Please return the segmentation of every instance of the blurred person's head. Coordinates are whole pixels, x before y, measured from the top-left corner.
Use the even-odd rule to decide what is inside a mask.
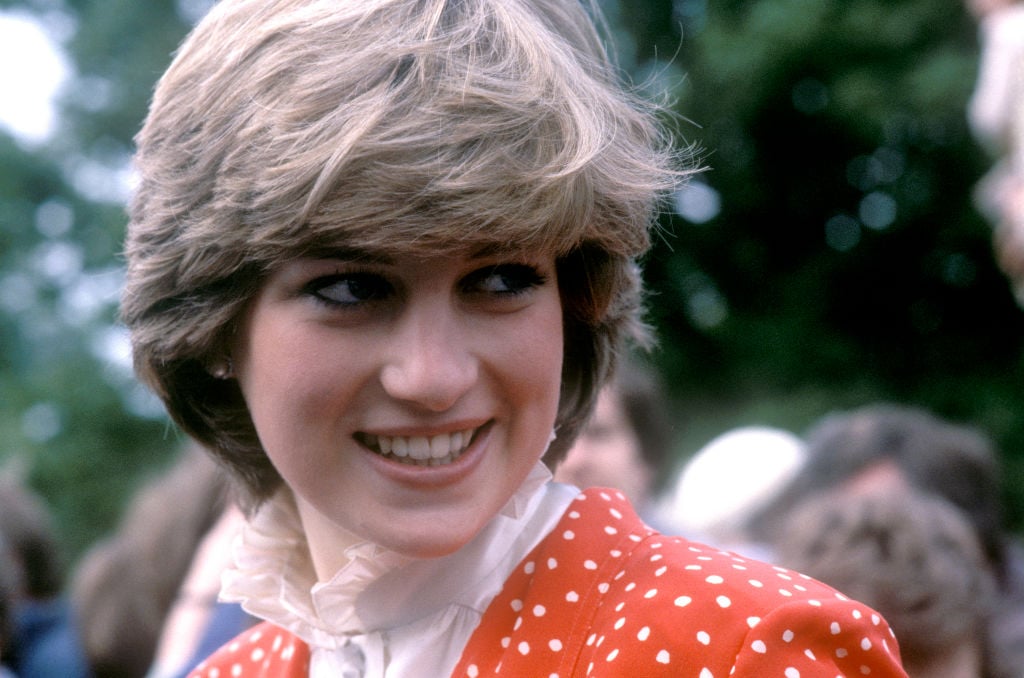
[[[907,485],[921,492],[942,498],[961,510],[975,530],[984,553],[997,571],[1001,570],[1004,553],[1004,533],[998,457],[990,439],[975,428],[950,422],[920,408],[888,404],[875,404],[856,409],[831,414],[822,418],[805,435],[807,458],[799,471],[773,501],[756,514],[748,525],[755,537],[770,543],[782,536],[782,524],[788,512],[807,497],[854,481],[863,484],[880,477],[879,468],[900,475]]]
[[[866,483],[855,482],[808,497],[790,512],[774,545],[777,562],[820,580],[880,611],[894,629],[907,673],[915,678],[981,678],[984,674],[986,647],[985,625],[994,605],[995,577],[987,563],[974,530],[962,512],[948,502],[909,487],[893,469],[881,465],[871,471],[876,476]]]
[[[14,641],[14,611],[17,593],[16,588],[17,582],[20,577],[19,567],[5,539],[0,534],[0,661],[4,660],[9,653]]]
[[[129,678],[145,675],[154,657],[160,631],[200,541],[219,516],[227,500],[224,478],[214,461],[197,446],[189,445],[173,466],[146,482],[133,496],[113,534],[97,543],[83,556],[71,580],[71,597],[78,619],[84,648],[96,678]]]
[[[799,469],[805,458],[804,444],[799,437],[785,430],[766,426],[742,426],[718,435],[701,448],[683,467],[674,486],[663,502],[664,519],[689,535],[722,545],[735,546],[748,540],[743,527],[749,516],[770,501]]]
[[[15,565],[13,586],[18,597],[40,600],[52,598],[61,592],[63,584],[63,564],[60,544],[49,508],[41,498],[10,474],[2,474],[0,478],[0,535],[6,542],[9,554]]]
[[[621,363],[611,382],[600,391],[594,412],[581,431],[576,441],[554,473],[556,480],[584,488],[598,486],[618,488],[637,506],[648,505],[659,485],[672,447],[674,430],[668,397],[655,372],[632,358]]]

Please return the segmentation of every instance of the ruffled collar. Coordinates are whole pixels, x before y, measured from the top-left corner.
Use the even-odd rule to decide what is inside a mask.
[[[223,574],[221,599],[239,603],[251,614],[285,628],[314,647],[337,648],[346,645],[346,638],[411,623],[453,603],[471,605],[488,603],[472,599],[476,584],[488,577],[508,552],[526,546],[517,542],[520,524],[526,522],[543,498],[543,488],[551,478],[551,472],[540,461],[496,517],[470,543],[449,556],[432,559],[411,559],[365,541],[348,548],[345,553],[349,560],[329,581],[318,583],[294,500],[287,490],[280,491],[253,516],[235,540],[233,551],[235,566]]]

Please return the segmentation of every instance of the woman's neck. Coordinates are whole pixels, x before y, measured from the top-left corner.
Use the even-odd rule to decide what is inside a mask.
[[[338,571],[351,560],[345,553],[348,549],[365,540],[338,525],[299,497],[295,497],[295,503],[306,539],[317,580],[323,582],[331,580]]]

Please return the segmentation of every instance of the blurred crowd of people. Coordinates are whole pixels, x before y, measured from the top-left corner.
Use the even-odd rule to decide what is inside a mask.
[[[627,483],[649,510],[648,519],[661,529],[801,572],[825,582],[881,612],[896,631],[907,673],[915,678],[1020,678],[1024,665],[1024,547],[1006,526],[1002,508],[1001,467],[992,441],[978,429],[949,421],[921,408],[884,403],[826,415],[802,435],[765,426],[747,426],[722,433],[691,457],[678,473],[665,473],[665,467],[643,466],[640,460],[659,457],[636,454],[634,421],[621,413],[592,421],[603,439],[624,441],[615,454],[610,448],[601,455],[588,455],[585,476],[570,464],[555,474],[561,480],[611,486]],[[669,476],[659,487],[652,479]]]
[[[620,405],[617,415],[609,408],[590,423],[602,439],[622,442],[596,456],[577,446],[555,478],[569,482],[614,486],[627,484],[650,521],[664,530],[805,573],[831,585],[881,612],[896,631],[907,673],[915,678],[1019,678],[1024,668],[1024,546],[1005,524],[999,455],[991,440],[977,428],[952,422],[919,407],[878,403],[825,416],[802,435],[766,426],[746,426],[724,432],[691,456],[678,472],[642,460],[665,460],[664,455],[638,453],[637,421]],[[648,391],[648,416],[664,397]],[[614,385],[601,397],[615,403]],[[671,441],[671,431],[661,431],[655,438]],[[663,419],[646,418],[644,427]]]
[[[5,472],[0,479],[0,676],[23,678],[83,678],[89,675],[88,662],[81,645],[70,603],[66,594],[65,567],[60,541],[48,506],[12,472]]]
[[[886,404],[875,404],[823,417],[802,438],[803,460],[782,484],[770,478],[771,492],[732,520],[742,528],[726,535],[730,542],[747,542],[768,553],[767,559],[825,581],[848,595],[867,601],[887,618],[897,635],[908,675],[924,678],[1009,678],[1020,675],[1024,660],[1024,586],[1020,546],[1004,525],[1001,498],[1001,472],[997,454],[990,440],[975,428],[950,422],[918,408]],[[719,483],[729,482],[722,472]]]

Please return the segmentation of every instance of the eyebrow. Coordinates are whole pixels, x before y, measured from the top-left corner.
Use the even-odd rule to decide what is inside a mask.
[[[326,261],[339,261],[347,263],[365,263],[378,264],[383,266],[394,265],[396,255],[361,247],[350,247],[342,245],[323,245],[309,248],[302,254],[302,258]],[[528,251],[521,247],[511,248],[507,244],[499,243],[488,243],[468,250],[464,247],[460,250],[445,252],[438,252],[434,255],[425,255],[424,259],[432,256],[465,256],[468,260],[483,259],[496,256],[520,256]]]
[[[323,260],[334,260],[348,262],[365,262],[379,264],[393,264],[395,259],[385,254],[360,248],[348,247],[325,246],[311,249],[305,253],[304,258]]]
[[[531,249],[524,247],[510,247],[504,243],[495,242],[479,246],[469,253],[469,258],[478,259],[498,255],[509,255],[514,256],[529,252]]]
[[[326,245],[318,247],[311,248],[304,253],[303,257],[310,259],[347,262],[369,263],[383,265],[394,265],[396,261],[393,255],[365,248],[333,245]],[[504,244],[495,242],[482,245],[466,252],[464,248],[460,254],[470,260],[483,259],[497,255],[514,255],[527,251],[522,248],[510,248]],[[458,252],[442,252],[438,251],[437,256],[460,256]]]

